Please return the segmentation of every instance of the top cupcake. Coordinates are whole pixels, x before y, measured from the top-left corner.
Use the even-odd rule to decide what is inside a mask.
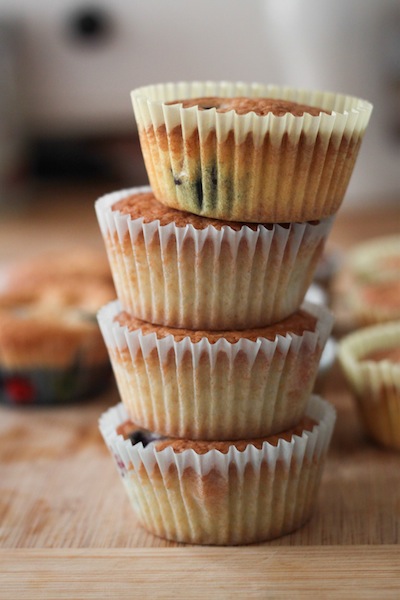
[[[151,185],[158,200],[169,206],[207,217],[232,221],[272,223],[317,220],[334,214],[341,204],[373,106],[364,100],[343,95],[255,84],[194,82],[148,86],[132,91],[132,99],[145,163]]]

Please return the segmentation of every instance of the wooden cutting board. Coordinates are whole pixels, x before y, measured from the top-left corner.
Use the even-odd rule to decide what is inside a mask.
[[[125,593],[133,583],[140,581],[146,590],[154,589],[156,598],[169,597],[166,591],[178,586],[184,597],[195,597],[195,584],[206,590],[220,589],[229,595],[227,590],[241,590],[248,599],[268,590],[275,595],[316,591],[330,594],[348,591],[351,598],[366,597],[362,590],[375,590],[375,598],[400,597],[400,454],[380,449],[363,437],[352,401],[336,367],[326,382],[324,395],[334,403],[338,411],[338,419],[322,482],[317,509],[311,521],[297,532],[265,544],[244,548],[200,548],[180,546],[157,538],[144,531],[137,523],[113,463],[97,429],[97,420],[103,410],[119,401],[114,386],[101,397],[79,406],[39,409],[0,407],[0,538],[1,542],[0,561],[3,583],[0,587],[0,598],[82,598],[112,598],[117,590]],[[114,583],[110,588],[104,587],[108,577]],[[120,573],[117,583],[113,572]]]
[[[400,597],[400,454],[379,449],[364,438],[350,396],[337,370],[327,380],[324,394],[338,408],[338,419],[321,486],[317,508],[311,522],[295,533],[262,545],[237,548],[221,548],[181,546],[153,537],[138,526],[115,468],[97,429],[97,419],[105,409],[119,401],[113,387],[97,399],[81,405],[36,410],[0,407],[0,600],[46,599],[103,599],[133,596],[156,599],[171,598],[301,598],[373,598],[377,600]],[[2,214],[0,221],[0,263],[25,255],[61,246],[67,248],[79,242],[103,247],[92,205],[99,191],[64,188],[38,190],[29,208],[20,213]],[[397,202],[390,208],[339,213],[330,238],[332,245],[341,251],[367,236],[398,232],[399,211]]]

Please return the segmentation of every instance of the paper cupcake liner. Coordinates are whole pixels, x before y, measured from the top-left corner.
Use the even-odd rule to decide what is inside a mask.
[[[151,185],[157,198],[167,205],[204,216],[228,220],[256,222],[290,222],[320,219],[334,214],[342,202],[372,109],[372,104],[358,98],[319,91],[311,91],[268,85],[233,83],[192,82],[187,83],[151,85],[134,90],[131,95],[146,168]],[[199,111],[197,107],[183,108],[182,104],[166,105],[165,102],[205,96],[233,97],[238,96],[279,98],[318,107],[332,112],[313,116],[307,113],[300,117],[289,114],[280,117],[271,114],[260,116],[252,112],[239,116],[234,110],[220,114],[214,109]]]
[[[266,441],[260,450],[250,444],[242,452],[231,446],[226,454],[214,449],[200,455],[191,449],[176,454],[170,446],[157,453],[152,443],[144,448],[142,443],[133,445],[116,434],[116,428],[128,418],[123,405],[118,405],[102,415],[99,426],[105,441],[114,457],[133,507],[142,525],[156,535],[180,542],[200,544],[234,545],[265,541],[293,531],[307,521],[311,516],[316,499],[325,457],[329,445],[336,416],[335,409],[325,401],[313,396],[308,403],[307,414],[317,422],[311,432],[304,431],[301,436],[293,435],[290,441],[280,439],[276,447]]]
[[[376,350],[389,349],[395,347],[400,347],[400,321],[368,327],[357,331],[344,338],[340,343],[338,356],[349,385],[355,397],[364,426],[369,435],[382,445],[400,450],[400,364],[386,360],[380,361],[363,360],[364,356]]]
[[[302,301],[311,281],[333,221],[331,217],[318,223],[293,223],[287,226],[273,225],[270,229],[260,225],[255,231],[246,226],[237,231],[226,225],[219,230],[211,225],[200,231],[189,225],[178,227],[173,223],[161,226],[159,222],[143,223],[143,218],[135,219],[112,209],[113,204],[134,194],[149,192],[151,188],[143,187],[109,194],[96,201],[96,211],[109,258],[118,297],[126,311],[143,320],[172,327],[217,330],[254,328],[280,321],[296,311]]]
[[[360,282],[379,282],[400,280],[400,235],[378,237],[356,245],[347,256],[347,265],[353,277]]]
[[[158,340],[155,333],[143,334],[141,329],[132,331],[114,321],[121,308],[119,302],[113,302],[99,312],[99,324],[110,356],[121,397],[133,421],[142,427],[168,436],[192,439],[245,439],[273,434],[294,426],[302,417],[318,371],[319,360],[333,324],[333,316],[325,307],[304,303],[303,308],[317,319],[315,332],[306,331],[301,335],[290,334],[277,335],[273,341],[260,337],[255,342],[244,337],[234,344],[223,338],[212,344],[205,336],[199,342],[192,342],[188,336],[177,342],[171,334]]]

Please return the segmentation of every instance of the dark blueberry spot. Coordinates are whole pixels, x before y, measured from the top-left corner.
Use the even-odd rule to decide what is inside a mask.
[[[96,315],[95,314],[88,311],[82,310],[79,312],[80,317],[85,321],[93,323],[96,323],[97,321]]]
[[[212,168],[211,173],[211,182],[214,187],[216,187],[218,182],[218,176],[216,167],[215,164]]]
[[[199,208],[202,208],[203,200],[203,187],[202,180],[201,178],[196,181],[195,186],[197,201]]]
[[[145,431],[140,430],[136,430],[129,437],[130,440],[132,444],[133,445],[137,444],[141,442],[145,448],[152,440],[151,441],[151,436],[146,435]]]
[[[201,106],[201,109],[204,110],[209,110],[215,107],[212,106]]]
[[[182,184],[182,182],[179,178],[175,177],[174,178],[174,184],[178,186]]]

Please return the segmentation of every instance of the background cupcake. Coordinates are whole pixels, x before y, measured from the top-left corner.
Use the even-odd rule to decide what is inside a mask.
[[[372,104],[357,98],[318,91],[307,91],[269,85],[234,83],[191,82],[187,83],[152,85],[136,89],[131,94],[146,168],[155,196],[162,202],[170,206],[208,217],[230,220],[256,222],[290,222],[320,219],[334,214],[342,202],[372,109]]]
[[[337,274],[334,286],[334,306],[340,317],[340,321],[347,322],[347,328],[351,329],[400,319],[400,236],[393,235],[375,238],[356,245],[346,254],[342,270]]]
[[[367,433],[381,445],[400,450],[400,321],[380,325],[376,325],[358,330],[343,339],[339,347],[339,359],[350,387],[355,397],[361,418]]]
[[[106,348],[96,321],[96,314],[99,308],[115,295],[110,275],[97,277],[92,273],[86,280],[83,274],[69,275],[71,267],[71,256],[66,257],[66,274],[62,275],[63,263],[60,254],[46,272],[46,258],[35,258],[32,263],[32,272],[29,271],[29,261],[8,270],[0,296],[0,398],[9,404],[37,404],[70,401],[85,398],[101,391],[110,379],[110,364]],[[78,270],[83,271],[84,259]]]

